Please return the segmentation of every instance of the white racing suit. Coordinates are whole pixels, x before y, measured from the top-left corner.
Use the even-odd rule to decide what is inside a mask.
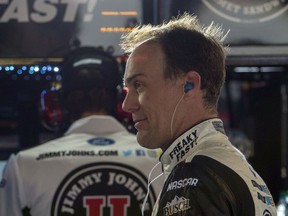
[[[271,195],[266,185],[262,179],[253,169],[248,163],[244,157],[236,148],[232,146],[224,132],[222,120],[218,119],[212,119],[203,122],[193,127],[176,139],[160,158],[166,178],[165,184],[154,208],[152,215],[163,216],[249,216],[276,216],[276,209]]]
[[[22,215],[43,216],[134,216],[141,215],[141,209],[147,190],[147,177],[152,167],[159,162],[159,157],[161,153],[157,150],[148,150],[140,147],[136,140],[136,136],[129,133],[115,118],[108,116],[93,116],[78,120],[72,125],[64,136],[33,148],[21,152],[10,157],[3,173],[3,178],[0,185],[0,216],[18,216]],[[150,215],[163,182],[158,179],[150,190],[148,200],[145,206],[145,215]],[[159,165],[159,170],[153,173],[158,174],[162,172]]]

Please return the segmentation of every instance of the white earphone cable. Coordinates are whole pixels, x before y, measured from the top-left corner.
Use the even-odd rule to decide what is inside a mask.
[[[185,94],[185,91],[179,100],[176,105],[171,119],[170,130],[171,134],[169,135],[171,135],[171,139],[173,139],[173,125],[176,112],[180,103],[183,99]]]
[[[161,176],[164,174],[162,173],[157,176],[152,180],[150,182],[150,180],[152,173],[156,167],[160,164],[162,163],[160,162],[158,162],[151,170],[148,176],[147,194],[146,195],[143,202],[141,211],[142,215],[143,216],[144,216],[145,205],[146,205],[149,195],[150,191],[150,185]]]
[[[152,180],[150,182],[151,175],[153,171],[161,162],[158,162],[151,170],[148,176],[148,180],[147,193],[144,199],[141,211],[142,215],[143,216],[144,216],[145,205],[146,205],[150,190],[150,185],[161,176],[164,174],[162,173],[157,176]],[[171,120],[170,129],[171,134],[171,138],[173,138],[173,125],[176,112],[180,103],[183,99],[185,94],[185,91],[177,103],[173,112]]]

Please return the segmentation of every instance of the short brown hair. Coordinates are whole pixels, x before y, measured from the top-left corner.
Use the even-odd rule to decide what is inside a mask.
[[[201,89],[204,90],[204,100],[206,107],[215,108],[218,100],[221,88],[223,86],[225,78],[225,61],[227,49],[223,42],[228,32],[225,35],[220,25],[217,25],[212,22],[208,27],[201,26],[196,16],[185,13],[159,25],[145,25],[139,26],[121,37],[120,45],[125,54],[130,54],[141,43],[145,41],[158,43],[161,47],[165,55],[167,66],[164,74],[165,78],[175,78],[180,76],[191,70],[198,72],[201,77]]]

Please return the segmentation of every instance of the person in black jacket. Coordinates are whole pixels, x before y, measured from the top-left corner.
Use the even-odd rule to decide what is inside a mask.
[[[121,46],[124,52],[129,55],[124,76],[124,82],[128,90],[123,106],[124,111],[131,112],[137,131],[137,140],[141,146],[152,149],[160,148],[164,151],[160,158],[166,179],[152,215],[163,216],[174,215],[209,216],[213,215],[246,216],[259,215],[264,216],[276,215],[275,204],[267,186],[260,176],[256,173],[240,152],[230,142],[224,131],[223,122],[218,118],[217,109],[217,104],[220,92],[225,80],[225,60],[227,51],[224,41],[226,34],[220,26],[213,24],[206,26],[201,25],[196,16],[186,13],[156,26],[148,25],[139,26],[123,36],[121,40]]]

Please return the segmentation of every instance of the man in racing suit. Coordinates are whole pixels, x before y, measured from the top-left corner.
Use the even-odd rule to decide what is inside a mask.
[[[223,41],[226,36],[221,28],[213,23],[207,27],[201,25],[195,16],[186,13],[158,26],[143,25],[122,36],[121,46],[124,52],[129,55],[124,76],[124,82],[128,90],[123,105],[124,111],[131,112],[137,131],[137,140],[140,145],[149,149],[160,148],[164,151],[160,158],[165,176],[165,183],[154,207],[152,215],[157,216],[221,216],[276,216],[275,204],[267,186],[261,178],[248,163],[245,158],[229,141],[225,133],[222,122],[217,116],[217,103],[225,78],[225,61],[226,51]]]
[[[145,206],[141,207],[146,198],[148,174],[155,164],[159,163],[159,150],[148,150],[139,146],[136,142],[136,136],[129,132],[113,115],[117,104],[117,100],[112,100],[116,95],[116,88],[121,80],[117,63],[113,57],[96,48],[90,47],[85,47],[72,51],[73,55],[68,55],[63,64],[63,89],[62,96],[65,100],[69,116],[73,123],[62,137],[56,139],[30,149],[24,150],[15,155],[11,155],[4,170],[0,186],[0,216],[58,216],[62,215],[111,216],[129,216],[141,215],[142,207],[144,215],[150,215],[162,184],[158,179],[152,187],[150,187]],[[162,172],[160,167],[151,178]],[[69,78],[65,77],[68,72]]]

